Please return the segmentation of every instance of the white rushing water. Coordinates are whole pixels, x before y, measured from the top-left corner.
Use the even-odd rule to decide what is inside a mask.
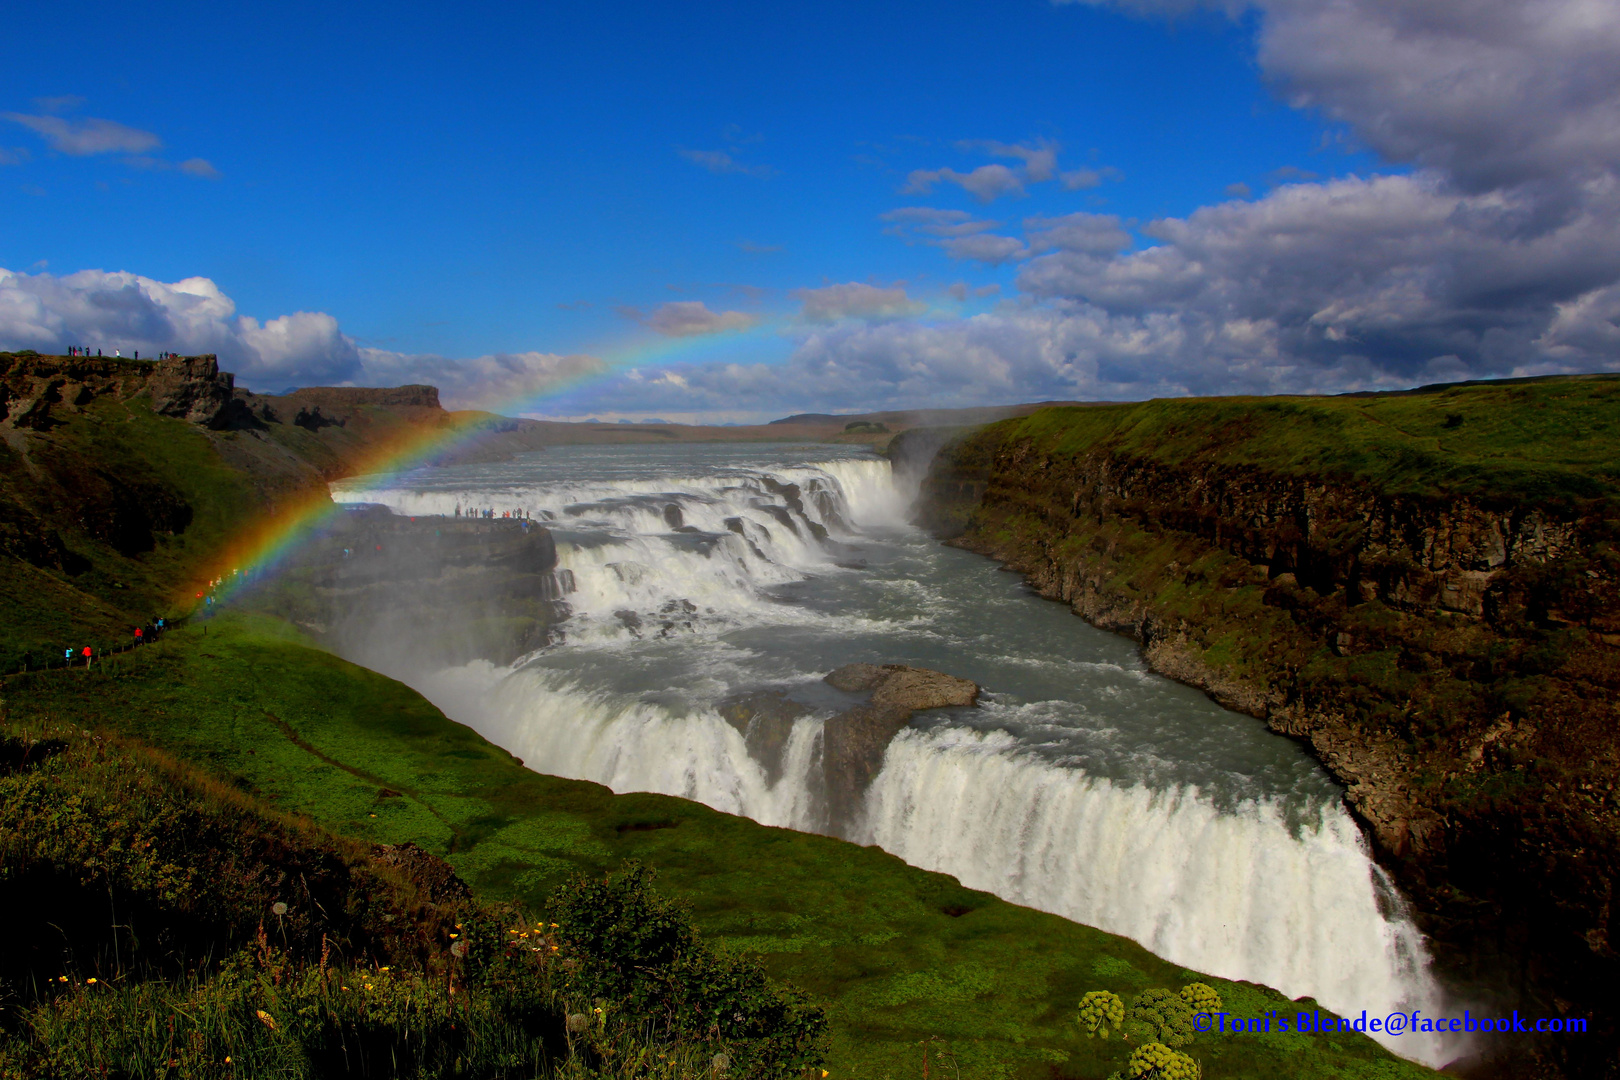
[[[820,771],[821,722],[850,702],[820,682],[826,671],[854,660],[914,663],[974,679],[986,689],[982,707],[923,713],[894,740],[846,835],[1005,898],[1133,938],[1171,961],[1228,978],[1261,982],[1343,1012],[1438,1011],[1441,1001],[1421,941],[1326,776],[1296,745],[1146,670],[1131,643],[1091,628],[980,558],[939,545],[905,524],[906,503],[883,460],[837,447],[564,447],[512,463],[434,470],[385,487],[349,480],[333,494],[415,515],[519,511],[552,527],[570,616],[563,641],[507,669],[480,662],[442,671],[390,670],[452,715],[544,772],[597,781],[617,791],[662,791],[773,825],[829,832]],[[795,723],[775,779],[715,707],[731,693],[778,688],[811,710]],[[1410,1035],[1387,1041],[1394,1051],[1438,1065],[1458,1048]]]

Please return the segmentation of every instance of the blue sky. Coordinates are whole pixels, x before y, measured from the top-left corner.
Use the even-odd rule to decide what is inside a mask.
[[[7,41],[42,64],[0,99],[0,260],[17,295],[0,302],[0,346],[107,343],[187,350],[206,339],[256,387],[425,373],[468,400],[517,400],[536,413],[759,417],[781,409],[968,403],[1011,396],[1120,397],[1230,390],[1351,388],[1419,381],[1434,373],[1504,374],[1552,366],[1601,367],[1612,261],[1541,292],[1537,313],[1504,315],[1501,326],[1463,326],[1455,237],[1369,265],[1331,265],[1302,297],[1233,294],[1234,282],[1291,281],[1289,237],[1307,236],[1328,264],[1345,262],[1346,228],[1396,238],[1468,209],[1456,200],[1520,197],[1541,177],[1500,174],[1487,90],[1463,95],[1451,114],[1402,116],[1387,34],[1408,35],[1412,72],[1452,57],[1533,81],[1557,65],[1606,63],[1613,56],[1570,57],[1568,41],[1503,59],[1482,3],[1478,23],[1411,29],[1373,0],[1353,0],[1351,26],[1324,26],[1280,0],[1222,12],[1143,0],[1124,5],[1001,0],[926,4],[275,5],[246,13],[216,5],[11,4],[3,18]],[[1613,85],[1586,101],[1562,92],[1524,105],[1573,118],[1585,165],[1613,172],[1614,154],[1597,127],[1614,109]],[[1367,281],[1384,300],[1415,279],[1432,310],[1324,331],[1323,314],[1367,308]],[[92,295],[129,281],[72,277],[93,270],[134,274],[143,309],[107,323]],[[154,286],[199,278],[219,293],[203,329]],[[1598,346],[1558,344],[1555,321],[1580,304],[1596,308]],[[819,303],[817,289],[855,285],[902,293],[904,302]],[[265,342],[264,324],[302,311],[327,318]],[[1305,56],[1312,40],[1341,44],[1350,57],[1331,68]],[[1209,280],[1215,252],[1242,252],[1227,281]],[[1081,240],[1042,219],[1126,239]],[[1147,272],[1157,284],[1151,297],[1120,291]],[[601,373],[648,356],[639,379]],[[1535,282],[1516,280],[1485,287],[1527,296]],[[1065,358],[1024,371],[1042,351]],[[683,338],[674,361],[658,340]]]

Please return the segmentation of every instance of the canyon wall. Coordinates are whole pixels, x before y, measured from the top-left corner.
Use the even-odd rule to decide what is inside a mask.
[[[1620,776],[1620,521],[1611,464],[1620,459],[1620,383],[1550,380],[1527,387],[1452,388],[1394,399],[1158,403],[1045,413],[976,430],[943,447],[921,485],[918,520],[955,544],[1001,560],[1093,624],[1137,638],[1154,668],[1305,742],[1339,780],[1375,851],[1413,900],[1446,972],[1459,990],[1546,1015],[1591,1015],[1600,1033],[1579,1045],[1536,1042],[1515,1047],[1507,1075],[1608,1075],[1616,1067],[1614,889],[1620,854],[1615,782]]]

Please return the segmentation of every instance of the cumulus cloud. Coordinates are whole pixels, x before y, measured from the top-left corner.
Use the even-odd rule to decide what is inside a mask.
[[[665,336],[684,337],[747,329],[759,323],[758,317],[741,311],[713,311],[702,301],[672,301],[660,305],[649,312],[643,312],[634,308],[620,308],[621,314]]]
[[[606,368],[601,360],[588,356],[535,353],[495,354],[461,361],[433,355],[411,355],[358,346],[328,313],[298,312],[262,321],[237,313],[235,303],[210,279],[198,277],[167,283],[125,272],[84,271],[63,277],[0,270],[0,348],[59,353],[74,345],[128,356],[138,351],[152,357],[162,351],[217,354],[224,368],[236,373],[242,385],[273,392],[291,385],[392,385],[423,381],[440,387],[447,405],[473,407],[525,398]]]
[[[342,381],[359,371],[359,353],[330,314],[299,312],[264,321],[235,313],[235,303],[207,278],[195,277],[168,284],[130,273],[87,270],[63,277],[0,271],[0,339],[7,347],[59,352],[70,345],[152,354],[165,350],[187,353],[217,353],[225,366],[251,380]]]
[[[1579,184],[1596,172],[1613,172],[1620,150],[1620,10],[1602,0],[1343,0],[1334,4],[1306,0],[1217,0],[1204,6],[1190,0],[1058,0],[1120,7],[1142,14],[1176,15],[1200,5],[1238,15],[1248,9],[1260,13],[1259,63],[1292,106],[1315,109],[1350,128],[1358,138],[1390,160],[1437,168],[1470,192],[1562,178]]]
[[[904,287],[898,285],[887,287],[852,282],[795,290],[789,295],[801,303],[800,319],[808,323],[833,323],[848,319],[867,320],[893,319],[918,314],[925,310],[924,305],[909,298]]]
[[[28,128],[45,139],[52,150],[72,156],[85,156],[109,153],[143,154],[162,145],[161,140],[155,134],[126,126],[110,120],[90,118],[75,121],[56,116],[4,113],[5,119]]]

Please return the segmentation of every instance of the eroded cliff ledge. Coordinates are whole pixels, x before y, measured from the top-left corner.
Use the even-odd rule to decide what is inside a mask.
[[[1452,978],[1511,988],[1521,1005],[1594,1018],[1601,1032],[1580,1047],[1542,1043],[1523,1049],[1547,1075],[1598,1075],[1616,1059],[1612,985],[1616,975],[1614,886],[1620,851],[1615,785],[1620,761],[1620,380],[1590,377],[1440,388],[1427,392],[1328,399],[1227,399],[1055,410],[981,429],[942,449],[923,485],[919,520],[956,544],[1002,560],[1096,625],[1136,637],[1153,667],[1306,742],[1340,780],[1382,859],[1412,898]]]

